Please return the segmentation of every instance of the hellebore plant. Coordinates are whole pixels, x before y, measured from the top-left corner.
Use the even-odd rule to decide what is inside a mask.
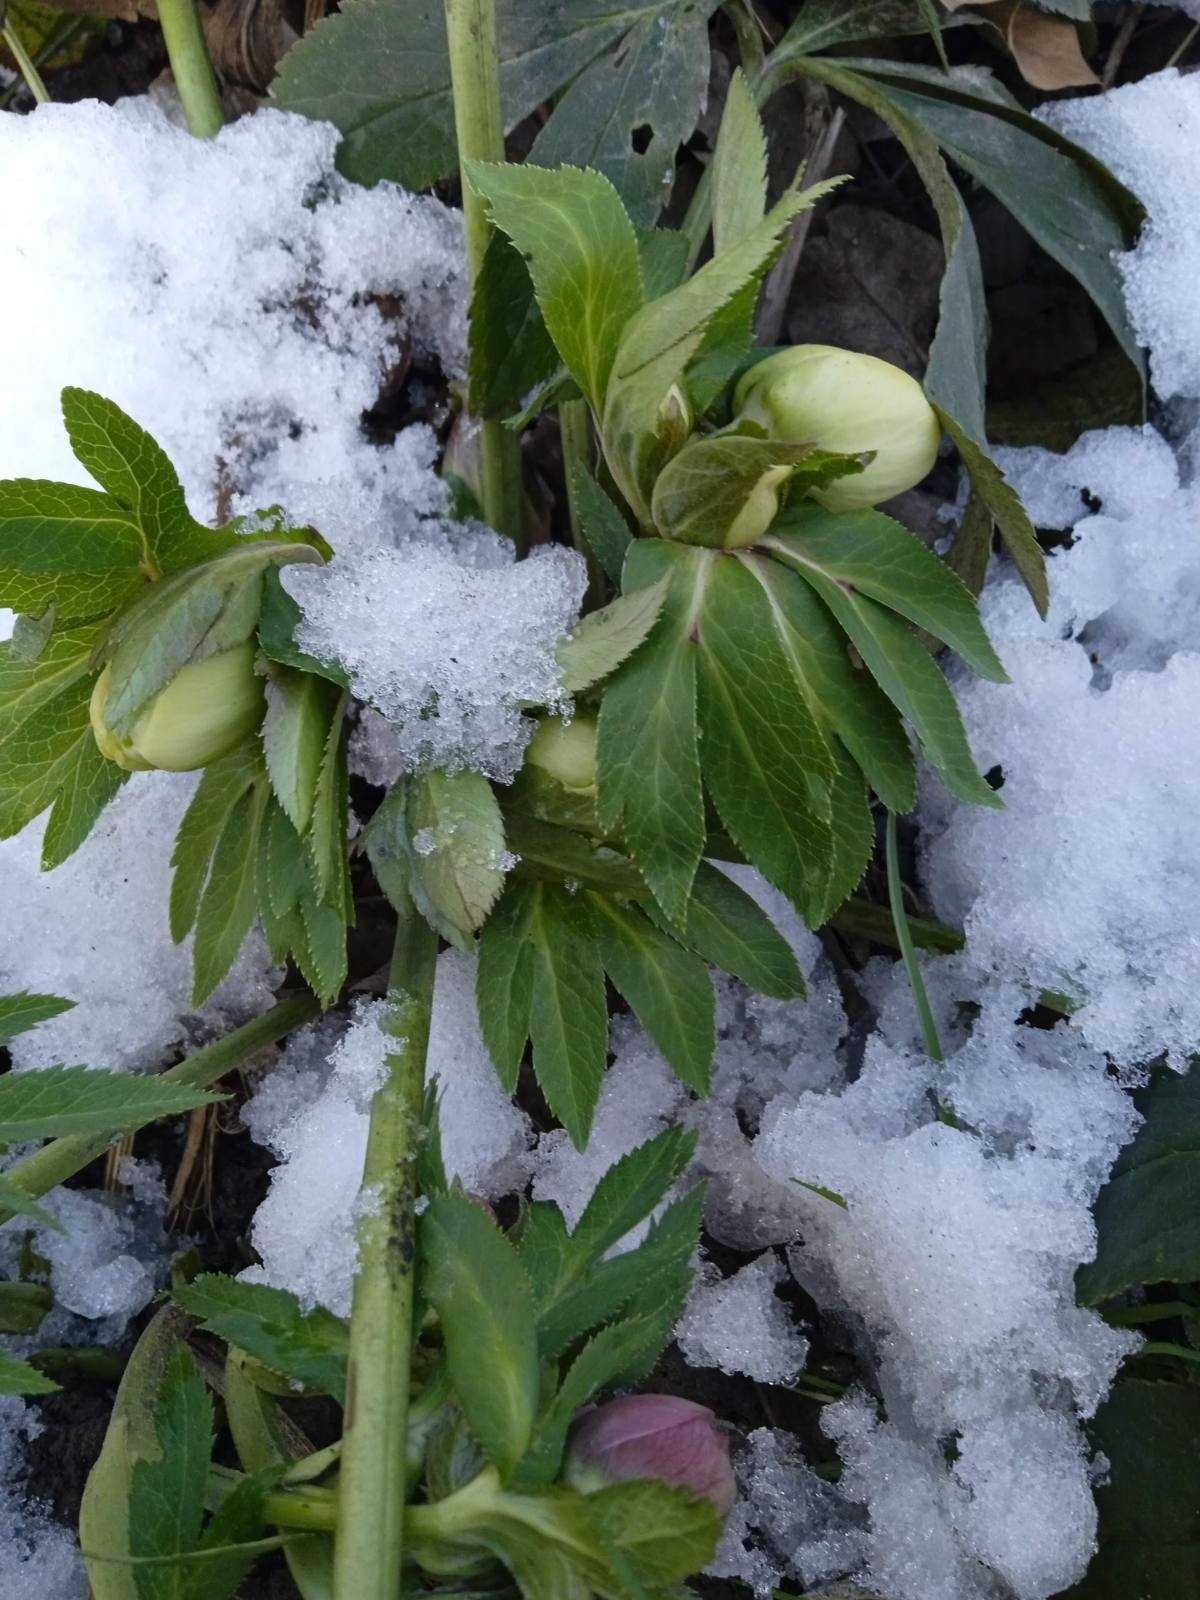
[[[685,1086],[703,1095],[715,1046],[714,966],[779,999],[804,992],[793,951],[755,903],[714,862],[750,863],[820,928],[857,888],[876,847],[873,795],[892,818],[915,803],[909,729],[954,796],[973,804],[1001,803],[978,772],[930,637],[981,674],[1004,678],[969,591],[949,568],[876,505],[923,477],[951,420],[888,363],[822,347],[758,351],[751,332],[758,291],[794,219],[833,187],[792,188],[768,211],[763,133],[745,82],[735,78],[714,156],[711,259],[693,272],[684,236],[636,228],[610,180],[590,168],[504,165],[494,17],[490,0],[446,0],[477,350],[504,332],[506,274],[526,271],[560,364],[541,398],[559,405],[569,460],[573,531],[591,559],[593,606],[559,648],[561,687],[576,700],[569,720],[539,706],[523,772],[505,787],[473,771],[411,771],[388,791],[357,844],[396,913],[387,1076],[372,1101],[350,1323],[265,1286],[209,1275],[178,1285],[133,1352],[84,1502],[80,1533],[96,1600],[144,1600],[147,1573],[169,1578],[171,1595],[230,1595],[257,1553],[282,1548],[304,1600],[395,1600],[402,1586],[453,1580],[530,1600],[661,1600],[709,1561],[734,1492],[726,1441],[705,1409],[665,1395],[596,1399],[644,1380],[665,1347],[689,1291],[704,1194],[682,1187],[694,1139],[672,1128],[608,1170],[572,1232],[555,1205],[530,1203],[510,1232],[446,1178],[425,1066],[438,939],[478,953],[478,1020],[502,1083],[512,1093],[527,1049],[545,1099],[578,1147],[586,1144],[607,1062],[609,979]],[[352,919],[344,671],[297,646],[298,612],[278,569],[327,559],[329,546],[279,513],[213,530],[191,518],[171,462],[139,425],[99,395],[67,389],[63,414],[74,451],[98,488],[22,481],[0,485],[0,603],[22,614],[0,662],[0,832],[11,835],[49,806],[45,866],[74,851],[130,771],[201,770],[172,855],[171,936],[193,938],[197,1004],[220,983],[255,921],[326,1006],[343,992]],[[200,1103],[221,1071],[316,1008],[306,996],[162,1076],[108,1097],[89,1123],[69,1068],[39,1122],[0,1101],[0,1140],[61,1135],[11,1170],[0,1204],[12,1215],[89,1161],[117,1129]],[[480,500],[496,528],[519,535],[516,433],[488,415],[480,446]],[[186,1339],[196,1325],[228,1345],[220,1386],[240,1468],[213,1465],[213,1405]],[[289,1392],[330,1396],[342,1406],[341,1439],[315,1450],[286,1410]],[[216,114],[210,85],[194,104],[197,128]],[[194,10],[170,6],[196,46]],[[637,1248],[611,1252],[650,1218]],[[180,1487],[167,1516],[161,1484]]]

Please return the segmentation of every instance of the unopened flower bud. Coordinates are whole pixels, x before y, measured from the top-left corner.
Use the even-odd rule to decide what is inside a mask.
[[[98,748],[105,757],[128,771],[159,769],[177,771],[197,770],[230,751],[258,726],[265,709],[263,681],[254,671],[255,646],[249,642],[184,666],[141,712],[128,736],[117,734],[104,722],[111,682],[111,669],[107,666],[95,683],[90,704],[91,724]]]
[[[694,426],[694,413],[688,398],[678,384],[672,384],[660,405],[655,432],[664,452],[663,461],[676,453],[691,436]]]
[[[916,381],[896,365],[868,355],[825,345],[801,345],[777,353],[753,367],[741,380],[734,395],[737,420],[758,423],[772,438],[809,442],[822,449],[847,454],[875,453],[863,470],[812,490],[813,498],[832,511],[854,510],[876,505],[915,486],[930,471],[936,458],[941,434],[939,419]]]
[[[548,716],[541,719],[526,752],[526,761],[553,778],[572,795],[591,796],[596,793],[596,758],[597,724],[594,718],[577,714],[569,723],[556,716]]]
[[[716,1429],[714,1415],[708,1408],[678,1397],[659,1395],[633,1395],[614,1400],[583,1413],[577,1422],[567,1452],[565,1479],[585,1495],[610,1484],[635,1479],[656,1479],[708,1498],[722,1516],[728,1513],[737,1498],[727,1439]]]

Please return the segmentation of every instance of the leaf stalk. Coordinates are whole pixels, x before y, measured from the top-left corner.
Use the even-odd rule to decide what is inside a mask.
[[[204,36],[195,0],[158,0],[157,9],[166,49],[189,129],[195,137],[213,138],[224,125],[225,118],[215,73]]]

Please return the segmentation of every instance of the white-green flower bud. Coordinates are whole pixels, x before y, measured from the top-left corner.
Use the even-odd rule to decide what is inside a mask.
[[[556,715],[542,718],[526,750],[526,763],[549,775],[571,795],[592,797],[596,792],[596,758],[597,724],[593,717],[577,715],[568,723]]]
[[[833,512],[870,508],[914,486],[931,471],[942,435],[938,418],[915,379],[893,364],[868,355],[825,345],[802,345],[779,352],[753,367],[741,380],[734,395],[737,420],[757,423],[773,438],[808,442],[822,449],[850,455],[874,452],[863,472],[843,477],[811,491],[813,498]]]
[[[663,460],[673,456],[689,439],[693,431],[695,419],[692,406],[679,384],[672,384],[659,407],[655,432],[663,451]]]
[[[260,724],[265,706],[263,679],[254,671],[255,645],[250,641],[184,666],[139,715],[129,735],[116,734],[104,721],[111,683],[111,668],[106,667],[97,680],[90,701],[91,724],[98,748],[105,757],[128,771],[159,769],[175,771],[198,770],[231,750]]]

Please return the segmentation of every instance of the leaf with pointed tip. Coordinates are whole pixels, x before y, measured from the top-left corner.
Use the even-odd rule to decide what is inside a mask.
[[[409,887],[419,911],[442,936],[460,948],[468,951],[501,892],[506,874],[504,824],[493,788],[482,774],[466,769],[457,772],[425,771],[411,779],[405,817],[406,845],[410,867]]]
[[[195,922],[214,852],[236,804],[261,775],[262,765],[256,742],[248,739],[245,743],[205,768],[178,829],[171,857],[172,879],[169,908],[171,936],[176,943],[183,941]]]
[[[260,1283],[244,1282],[216,1274],[203,1274],[175,1291],[174,1299],[209,1332],[240,1349],[277,1374],[313,1390],[329,1393],[341,1401],[345,1387],[348,1335],[345,1323],[321,1306],[305,1311],[293,1294]]]
[[[305,837],[313,867],[318,897],[341,915],[344,924],[353,920],[347,862],[348,815],[348,778],[345,749],[346,728],[344,716],[345,696],[339,698],[329,721],[314,794],[309,827]]]
[[[574,695],[589,688],[610,674],[643,643],[658,619],[671,581],[668,574],[659,580],[615,599],[606,606],[585,616],[558,648],[557,659],[562,676],[562,687]]]
[[[715,1004],[712,984],[704,962],[636,908],[611,897],[588,891],[585,899],[591,908],[605,970],[680,1080],[701,1095],[707,1093],[710,1066],[715,1045]]]
[[[0,605],[37,616],[53,605],[60,622],[65,623],[107,615],[128,603],[146,588],[147,579],[138,567],[143,551],[141,532],[132,514],[103,492],[85,487],[29,479],[0,481]]]
[[[730,82],[712,162],[712,201],[714,252],[720,254],[735,245],[761,223],[766,210],[767,178],[767,156],[765,134],[755,98],[742,70],[737,69]]]
[[[57,1066],[0,1075],[0,1145],[80,1133],[93,1134],[114,1132],[215,1102],[222,1097],[154,1077],[143,1077],[80,1066]]]
[[[348,967],[346,922],[340,911],[319,900],[311,886],[306,884],[298,902],[299,927],[292,926],[292,946],[297,962],[306,979],[325,1006],[336,1000],[346,980]],[[289,922],[297,913],[288,912]]]
[[[525,881],[511,881],[484,927],[479,941],[477,976],[477,1008],[481,1031],[502,1084],[509,1095],[515,1090],[519,1068],[529,1034],[533,992],[534,956],[529,926],[535,899],[535,886]]]
[[[817,717],[838,734],[886,806],[902,814],[916,804],[916,774],[908,740],[898,713],[866,669],[852,662],[848,641],[826,609],[800,577],[778,561],[760,554],[741,558],[764,589],[771,606],[775,629],[801,690]]]
[[[747,859],[790,898],[811,926],[818,925],[830,877],[832,854],[828,784],[835,770],[830,748],[803,698],[772,623],[771,609],[761,588],[742,561],[724,556],[716,565],[699,620],[698,671],[702,763],[705,781],[724,823]]]
[[[909,626],[882,605],[863,594],[848,592],[810,565],[795,568],[812,587],[855,646],[880,687],[914,729],[925,754],[955,796],[967,802],[1000,809],[1004,803],[976,770],[955,699],[943,676]],[[768,544],[778,557],[791,565],[786,540],[775,541],[773,535]]]
[[[710,552],[648,539],[632,543],[627,560],[624,586],[626,594],[670,576],[670,585],[659,620],[643,645],[621,665],[606,687],[599,717],[597,759],[600,825],[609,832],[621,825],[633,856],[670,921],[681,923],[705,836],[697,736],[694,630],[715,557]]]
[[[601,173],[577,167],[545,168],[529,164],[504,166],[470,161],[466,169],[470,185],[486,200],[494,225],[510,237],[526,259],[545,324],[562,358],[595,411],[602,407],[618,345],[625,327],[644,302],[637,238],[616,190]]]
[[[718,868],[703,860],[698,867],[683,927],[673,931],[680,942],[713,965],[729,973],[761,993],[787,1000],[805,995],[805,984],[791,947],[756,902]],[[647,914],[658,921],[662,913],[651,903],[646,908]]]
[[[612,583],[619,583],[623,564],[632,536],[622,513],[583,463],[578,463],[573,474],[572,485],[583,534],[594,556]]]
[[[571,1236],[571,1255],[584,1268],[592,1266],[653,1212],[685,1170],[696,1150],[697,1136],[693,1131],[673,1126],[618,1159],[600,1178]]]
[[[831,821],[833,852],[829,882],[819,920],[823,925],[857,888],[870,862],[875,846],[875,829],[869,806],[866,786],[862,773],[835,739],[831,744],[837,769],[830,787]]]
[[[185,1600],[186,1568],[182,1565],[157,1564],[161,1559],[194,1552],[200,1536],[213,1440],[213,1405],[200,1371],[185,1344],[179,1343],[169,1357],[154,1408],[154,1429],[160,1450],[157,1459],[140,1458],[133,1463],[128,1501],[128,1538],[131,1557],[154,1558],[156,1564],[134,1567],[135,1585],[139,1600]]]
[[[258,640],[262,649],[272,660],[300,671],[318,675],[344,688],[348,686],[348,675],[336,662],[320,660],[299,649],[295,643],[295,632],[303,617],[299,605],[282,585],[278,569],[270,568],[265,575],[258,626]]]
[[[322,767],[332,724],[341,707],[338,689],[322,677],[284,667],[275,672],[267,683],[267,707],[261,732],[263,754],[274,794],[298,833],[303,835],[311,822]]]
[[[787,547],[789,564],[797,570],[812,567],[845,591],[865,593],[949,645],[976,672],[992,681],[1007,682],[1007,676],[981,624],[976,600],[956,574],[899,523],[872,509],[833,514],[816,505],[801,505],[787,511],[772,531],[774,539]]]
[[[201,1006],[227,974],[253,924],[257,908],[256,871],[259,837],[268,798],[265,785],[260,783],[242,792],[229,812],[213,853],[211,870],[200,901],[195,923],[193,1003]]]
[[[11,1356],[4,1352],[0,1352],[0,1395],[11,1396],[15,1395],[30,1396],[44,1395],[57,1392],[60,1386],[30,1365]]]
[[[76,1002],[53,995],[21,991],[13,994],[0,996],[0,1045],[7,1045],[10,1041],[41,1023],[72,1009]]]
[[[6,1218],[19,1215],[28,1217],[36,1224],[61,1233],[66,1231],[56,1217],[25,1192],[16,1181],[5,1173],[0,1173],[0,1213]],[[2,1326],[4,1332],[35,1332],[44,1315],[44,1310],[32,1327]],[[33,1289],[33,1285],[0,1283],[0,1297],[7,1290]],[[45,1311],[52,1302],[47,1297]],[[49,1293],[38,1286],[39,1292]]]
[[[488,1214],[459,1191],[434,1197],[419,1221],[420,1281],[425,1297],[439,1315],[452,1384],[475,1439],[505,1478],[513,1471],[528,1447],[538,1404],[540,1385],[534,1307],[528,1279],[515,1249]]]
[[[477,417],[504,417],[517,408],[532,389],[558,369],[560,359],[537,304],[524,255],[499,229],[492,236],[472,292],[468,364],[470,412]]]

